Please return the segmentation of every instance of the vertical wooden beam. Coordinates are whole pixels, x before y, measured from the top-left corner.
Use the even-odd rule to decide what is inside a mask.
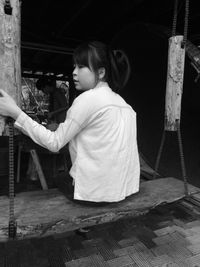
[[[4,90],[14,98],[20,106],[21,86],[21,62],[20,51],[21,31],[20,27],[21,25],[21,21],[20,0],[10,0],[10,4],[12,8],[12,15],[5,14],[4,10],[5,0],[0,0],[0,88],[4,89]],[[4,130],[5,122],[5,118],[0,117],[0,135],[2,135]]]
[[[184,68],[185,60],[185,48],[180,47],[183,40],[183,36],[174,36],[170,38],[169,39],[168,61],[167,82],[166,87],[165,110],[165,130],[170,131],[176,131],[180,122],[181,110],[181,104],[183,85]]]

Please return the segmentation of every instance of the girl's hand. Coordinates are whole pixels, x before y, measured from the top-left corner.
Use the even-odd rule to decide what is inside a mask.
[[[21,110],[17,105],[13,98],[7,94],[4,90],[0,89],[0,115],[4,116],[8,116],[11,117],[16,120],[19,115],[21,112]]]

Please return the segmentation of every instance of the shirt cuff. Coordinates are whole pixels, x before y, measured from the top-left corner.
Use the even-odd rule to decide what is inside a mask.
[[[17,118],[14,124],[15,127],[17,128],[21,128],[24,124],[27,119],[27,117],[29,117],[27,114],[22,111],[18,117]]]

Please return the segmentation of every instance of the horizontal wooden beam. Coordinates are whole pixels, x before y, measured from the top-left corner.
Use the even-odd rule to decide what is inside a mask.
[[[70,55],[70,57],[73,53],[74,49],[66,47],[60,46],[50,45],[37,43],[29,42],[24,42],[24,40],[21,44],[21,48],[24,49],[38,51],[46,52],[50,53],[63,54]]]
[[[24,72],[26,71],[22,72],[22,78],[37,78],[37,79],[42,77],[46,75],[46,73],[42,74],[38,74],[33,72]],[[56,80],[64,81],[68,81],[69,79],[69,77],[67,76],[63,76],[59,77],[55,75],[54,76]]]

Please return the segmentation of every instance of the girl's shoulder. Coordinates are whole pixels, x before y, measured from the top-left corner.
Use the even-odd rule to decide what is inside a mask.
[[[108,87],[104,86],[99,88],[94,88],[86,91],[80,94],[74,101],[74,103],[78,103],[84,101],[93,101],[95,99],[101,98],[105,96],[107,94],[113,91]]]
[[[92,90],[94,89],[90,89],[90,90],[85,91],[80,94],[74,99],[73,103],[76,104],[81,103],[79,102],[87,101],[91,98],[93,97]]]
[[[97,104],[98,102],[97,98],[93,92],[92,91],[93,89],[86,91],[82,93],[78,96],[74,100],[70,109],[76,112],[80,111],[93,110]]]

